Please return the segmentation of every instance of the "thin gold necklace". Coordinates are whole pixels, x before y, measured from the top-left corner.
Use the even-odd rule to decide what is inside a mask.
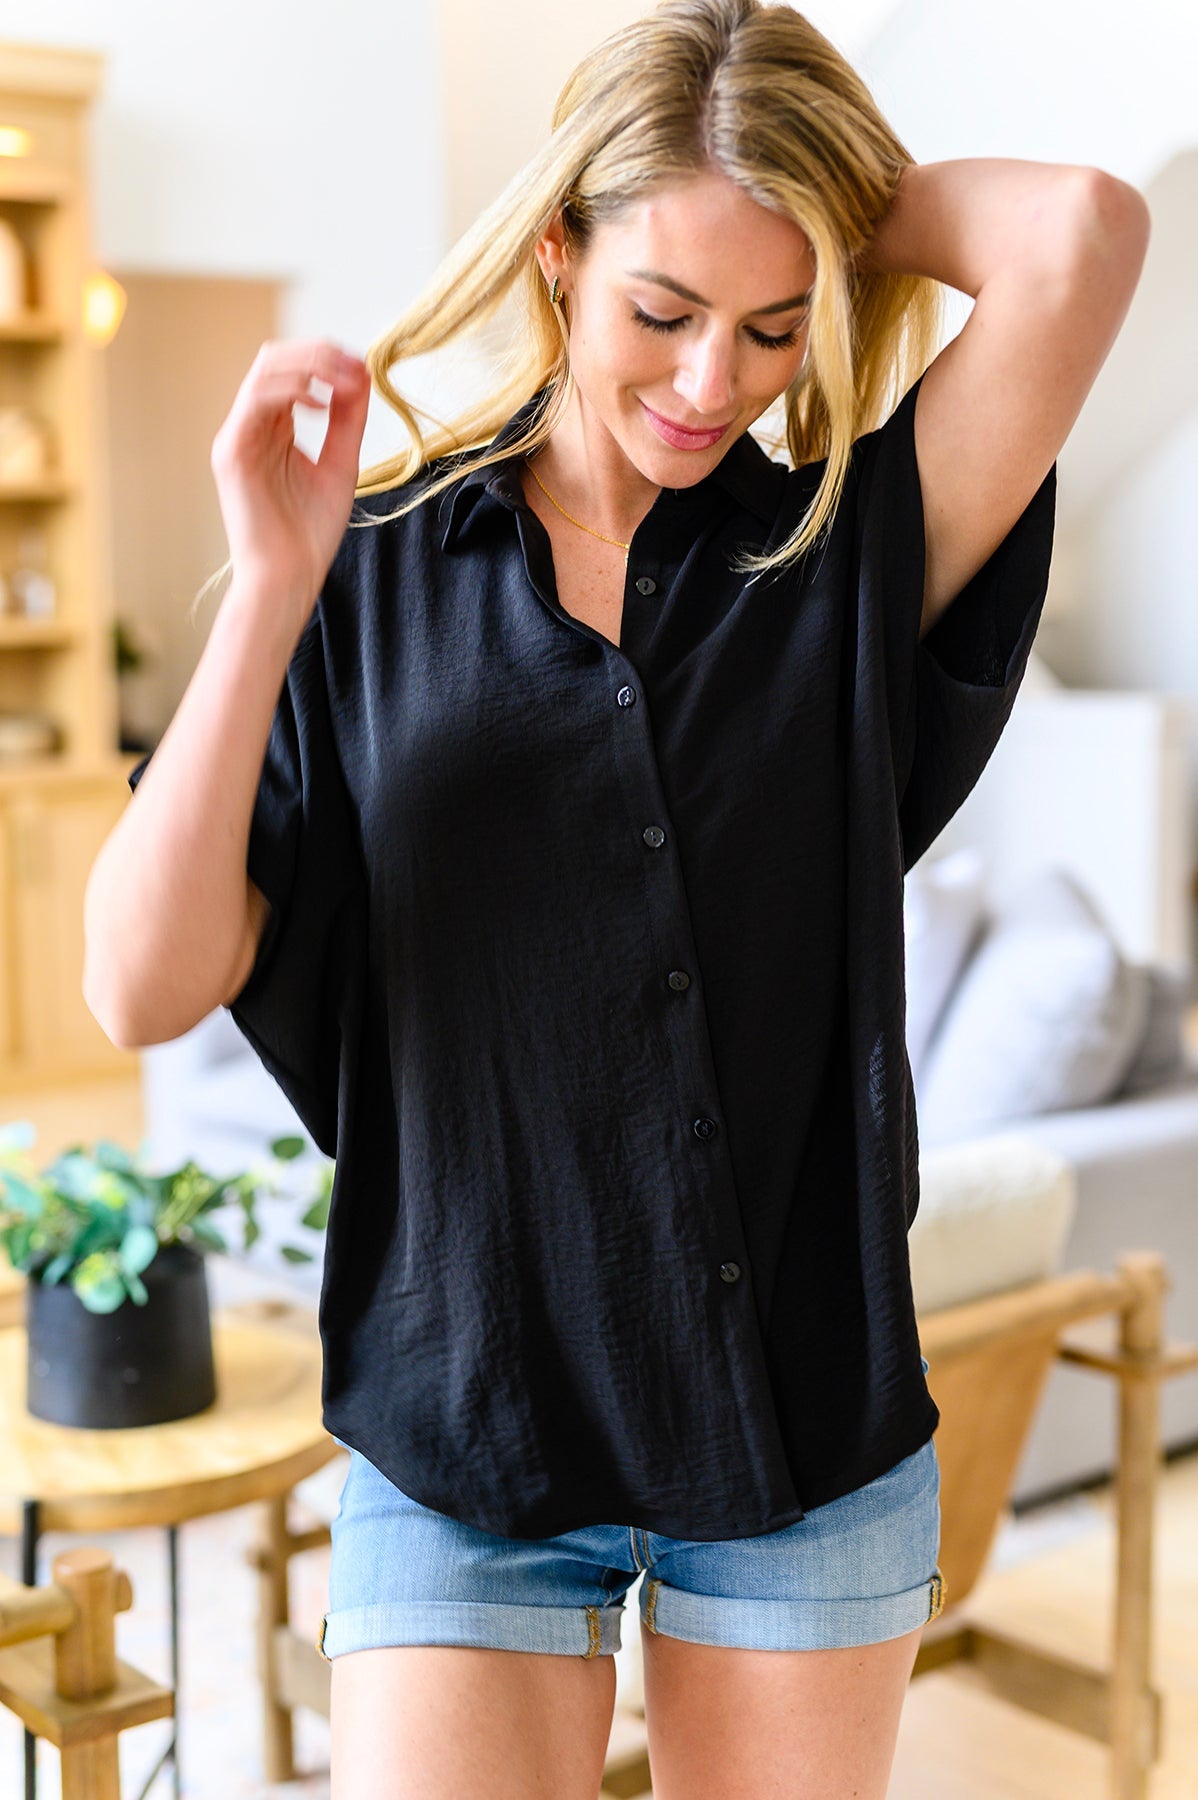
[[[587,526],[568,513],[555,499],[538,476],[529,458],[525,457],[526,465],[537,484],[559,513],[580,528],[603,541],[617,545],[625,551],[626,562],[630,551],[630,544],[598,532]]]

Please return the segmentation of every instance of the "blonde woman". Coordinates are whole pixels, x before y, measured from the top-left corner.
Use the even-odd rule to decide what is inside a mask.
[[[548,139],[363,363],[324,341],[264,344],[212,448],[233,574],[193,680],[94,871],[88,893],[88,1001],[118,1043],[150,1045],[225,1004],[337,1170],[320,1307],[326,1425],[349,1451],[320,1646],[331,1661],[334,1800],[596,1800],[610,1727],[623,1602],[637,1577],[655,1800],[879,1800],[922,1627],[942,1606],[935,1424],[913,1312],[905,1235],[917,1205],[918,1145],[904,1035],[902,880],[976,781],[1009,715],[1041,613],[1052,548],[1056,459],[1127,309],[1147,246],[1148,209],[1134,188],[1094,168],[982,159],[916,166],[844,58],[794,9],[746,0],[668,0],[585,57],[562,90]],[[500,380],[466,415],[427,430],[392,379],[397,367],[495,316],[508,300],[520,321]],[[394,460],[358,473],[370,381],[395,406],[411,441]],[[328,437],[315,465],[294,449],[291,410],[316,377],[329,404]],[[974,297],[969,322],[938,354],[942,283]],[[785,433],[772,456],[750,430],[778,402]]]

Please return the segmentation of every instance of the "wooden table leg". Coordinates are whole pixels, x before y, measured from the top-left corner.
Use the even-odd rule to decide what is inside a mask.
[[[259,1587],[258,1624],[258,1665],[263,1697],[264,1767],[267,1780],[274,1783],[290,1780],[295,1776],[292,1710],[278,1700],[280,1685],[275,1644],[277,1627],[289,1625],[288,1563],[290,1546],[287,1519],[287,1494],[262,1502],[261,1531],[256,1561]]]
[[[1132,1253],[1120,1257],[1120,1271],[1135,1283],[1136,1299],[1120,1316],[1124,1369],[1119,1380],[1119,1451],[1116,1490],[1118,1524],[1116,1596],[1111,1679],[1111,1800],[1147,1800],[1150,1766],[1156,1753],[1152,1684],[1153,1527],[1160,1460],[1160,1382],[1146,1367],[1142,1374],[1135,1364],[1155,1365],[1163,1346],[1163,1299],[1168,1279],[1162,1257],[1152,1252]]]
[[[37,1585],[38,1550],[40,1539],[40,1502],[35,1498],[24,1500],[22,1508],[22,1524],[21,1579],[24,1585],[32,1587]],[[27,1727],[24,1731],[24,1800],[36,1800],[37,1790],[36,1737]]]
[[[171,1686],[176,1698],[176,1706],[172,1724],[172,1733],[166,1754],[171,1762],[172,1774],[172,1791],[174,1800],[179,1800],[182,1792],[179,1752],[179,1715],[178,1698],[180,1690],[179,1568],[178,1541],[178,1525],[172,1523],[167,1527],[170,1616],[170,1654]],[[148,1788],[143,1787],[142,1800]]]

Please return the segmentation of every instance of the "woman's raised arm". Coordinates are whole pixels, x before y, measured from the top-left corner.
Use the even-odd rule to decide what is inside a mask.
[[[178,1036],[239,991],[252,965],[268,908],[246,873],[250,828],[273,716],[292,656],[307,624],[351,513],[370,388],[366,366],[328,343],[264,344],[213,444],[212,464],[229,541],[233,575],[190,683],[127,808],[110,833],[91,870],[85,895],[84,998],[111,1041],[132,1049]],[[293,403],[312,403],[312,378],[329,387],[329,424],[319,460],[314,463],[294,445]]]

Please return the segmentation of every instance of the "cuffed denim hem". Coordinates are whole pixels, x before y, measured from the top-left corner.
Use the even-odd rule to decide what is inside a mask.
[[[590,1656],[613,1653],[621,1647],[620,1626],[623,1603],[561,1607],[462,1601],[414,1601],[329,1612],[323,1616],[316,1646],[326,1660],[359,1649],[418,1644],[444,1644]]]
[[[938,1568],[930,1579],[900,1593],[857,1599],[813,1599],[776,1601],[703,1596],[672,1587],[648,1575],[642,1586],[640,1605],[642,1622],[649,1631],[693,1642],[723,1647],[794,1650],[861,1646],[897,1637],[925,1624],[943,1609],[943,1582]]]

